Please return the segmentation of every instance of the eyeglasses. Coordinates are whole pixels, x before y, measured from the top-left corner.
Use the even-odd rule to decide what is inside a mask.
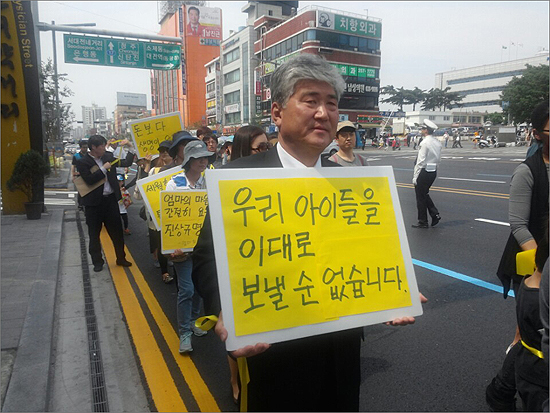
[[[271,149],[272,145],[270,143],[266,142],[262,142],[257,145],[259,146],[255,148],[253,147],[252,146],[251,150],[259,152],[263,152],[268,150]]]

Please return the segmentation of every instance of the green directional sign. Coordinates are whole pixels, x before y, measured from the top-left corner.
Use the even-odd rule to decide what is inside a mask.
[[[147,69],[166,70],[178,69],[181,65],[181,46],[172,44],[145,42],[99,37],[83,36],[64,34],[65,63],[70,63]]]

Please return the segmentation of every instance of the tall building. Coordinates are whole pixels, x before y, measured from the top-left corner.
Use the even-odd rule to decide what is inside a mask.
[[[340,120],[348,120],[359,124],[366,129],[367,136],[374,135],[381,120],[378,109],[381,53],[380,47],[382,27],[381,19],[317,6],[308,6],[284,21],[278,20],[266,13],[254,20],[254,27],[258,35],[258,39],[255,44],[255,57],[261,62],[259,71],[260,83],[259,87],[260,103],[259,112],[268,117],[271,104],[269,84],[271,72],[280,64],[299,52],[320,55],[339,69],[346,82],[346,88],[339,104]]]
[[[205,99],[206,89],[204,78],[205,64],[219,55],[222,36],[222,18],[221,9],[186,4],[182,1],[162,1],[160,9],[160,35],[183,38],[181,69],[165,71],[155,70],[151,71],[152,113],[156,115],[175,112],[180,112],[185,128],[192,128],[198,125],[206,125]]]
[[[82,106],[83,130],[85,135],[90,135],[98,133],[104,136],[107,135],[108,130],[107,127],[107,113],[105,107],[98,107],[98,105],[93,102],[91,107],[86,106]]]
[[[145,94],[141,94],[122,92],[117,92],[117,104],[114,111],[114,132],[118,135],[128,132],[127,127],[128,122],[132,120],[150,116],[150,111],[147,111],[147,97]]]
[[[463,96],[462,105],[462,109],[466,111],[474,111],[486,113],[502,112],[500,96],[508,82],[512,80],[514,76],[519,77],[525,70],[527,65],[536,66],[549,64],[549,51],[542,51],[533,57],[480,66],[469,68],[439,73],[435,75],[435,87],[441,89],[449,87],[451,92],[458,92]]]

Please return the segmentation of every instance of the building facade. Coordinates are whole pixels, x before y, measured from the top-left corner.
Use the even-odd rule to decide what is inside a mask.
[[[185,128],[191,128],[206,124],[205,103],[206,86],[204,80],[204,65],[219,55],[222,36],[222,18],[221,9],[190,5],[186,5],[181,1],[163,1],[160,11],[160,22],[161,28],[159,34],[183,39],[182,47],[181,68],[176,70],[152,70],[151,76],[152,114],[157,115],[176,112],[180,112]],[[195,20],[198,16],[198,23],[194,26]]]
[[[263,5],[255,5],[250,1],[243,9],[249,13],[249,21],[255,16],[254,27],[257,39],[254,45],[254,56],[259,63],[257,73],[256,93],[258,104],[255,111],[262,117],[262,125],[270,118],[271,96],[269,85],[271,74],[277,66],[299,53],[308,53],[322,56],[339,70],[346,82],[346,88],[339,104],[340,118],[360,124],[367,131],[367,136],[374,135],[382,120],[378,105],[379,99],[381,52],[380,46],[382,31],[381,19],[317,6],[308,6],[297,13],[292,9],[292,15],[285,19],[278,17]]]
[[[114,134],[119,135],[129,132],[128,127],[127,129],[128,122],[132,120],[150,116],[150,111],[147,111],[147,97],[145,94],[141,94],[121,92],[117,92],[117,104],[114,111]]]
[[[489,113],[502,112],[502,106],[500,96],[508,82],[512,80],[514,76],[518,77],[522,75],[527,65],[538,66],[542,64],[548,65],[548,51],[542,51],[533,57],[480,66],[435,74],[435,87],[441,89],[449,87],[451,92],[458,92],[463,96],[462,109],[466,111],[473,111],[485,113]]]
[[[97,104],[93,103],[92,106],[82,106],[82,112],[83,126],[84,134],[89,136],[97,133],[103,136],[108,136],[108,124],[106,108],[104,107],[99,107]]]

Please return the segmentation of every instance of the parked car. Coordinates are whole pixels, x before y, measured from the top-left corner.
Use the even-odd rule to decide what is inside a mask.
[[[338,152],[339,148],[338,144],[337,144],[336,140],[334,140],[323,150],[322,155],[327,157],[331,156],[337,152]]]

